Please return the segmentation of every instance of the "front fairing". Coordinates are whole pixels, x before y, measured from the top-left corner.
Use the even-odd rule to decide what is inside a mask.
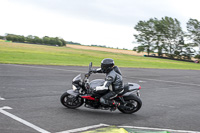
[[[81,74],[78,75],[71,81],[76,84],[80,82],[81,80]]]
[[[81,74],[77,75],[72,81],[72,87],[73,91],[78,92],[82,86],[82,81]]]

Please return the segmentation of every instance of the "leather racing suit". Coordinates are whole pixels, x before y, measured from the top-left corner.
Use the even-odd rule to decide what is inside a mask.
[[[103,86],[97,86],[96,89],[97,93],[99,91],[107,90],[109,89],[108,93],[104,95],[100,98],[100,102],[105,105],[109,105],[113,104],[113,103],[112,99],[116,97],[118,94],[123,92],[124,90],[124,88],[122,76],[120,71],[118,67],[116,66],[114,66],[112,70],[110,72],[106,73],[106,76],[105,81]],[[94,73],[104,73],[101,70],[101,68],[94,70]]]

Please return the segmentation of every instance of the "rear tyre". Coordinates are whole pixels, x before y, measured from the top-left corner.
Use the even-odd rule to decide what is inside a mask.
[[[68,94],[70,93],[65,92],[60,98],[60,100],[63,106],[67,107],[68,108],[74,109],[79,107],[82,106],[83,102],[83,99],[80,97],[76,97],[72,95]]]
[[[130,95],[126,97],[124,97],[125,104],[120,105],[118,108],[118,110],[122,112],[122,113],[131,114],[136,112],[141,108],[142,104],[142,102],[139,97],[135,96],[137,95],[131,94],[133,95]]]

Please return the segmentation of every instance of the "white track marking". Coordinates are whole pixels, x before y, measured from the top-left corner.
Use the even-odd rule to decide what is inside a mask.
[[[117,127],[127,128],[138,129],[145,130],[149,130],[162,131],[166,131],[178,133],[200,133],[200,132],[196,131],[193,131],[181,130],[167,129],[157,128],[143,127],[129,126],[119,126]]]
[[[2,65],[6,65],[17,66],[22,67],[35,68],[44,69],[51,70],[55,70],[64,71],[71,72],[86,73],[83,71],[69,70],[64,69],[50,68],[45,67],[33,66],[22,65],[10,64],[0,64]],[[122,76],[125,78],[131,78],[145,80],[155,81],[162,82],[172,83],[186,85],[196,86],[200,87],[200,84],[186,83],[173,81],[169,81],[156,79],[141,78],[137,77],[130,77]]]
[[[5,98],[2,98],[0,95],[0,100],[5,100]]]
[[[200,87],[200,84],[186,83],[181,82],[169,81],[164,80],[152,79],[144,78],[134,77],[130,77],[122,76],[125,78],[131,78],[136,79],[147,80],[154,81],[163,82],[172,83],[185,85],[189,86],[187,85],[196,86]],[[82,71],[70,70],[63,69],[49,68],[45,67],[33,66],[22,65],[12,64],[0,64],[1,65],[6,65],[17,66],[22,67],[37,68],[44,69],[53,70],[57,70],[71,72],[86,73]]]
[[[142,78],[136,77],[128,77],[124,76],[124,78],[129,78],[138,79],[147,80],[154,81],[163,82],[172,83],[185,85],[190,86],[196,86],[200,87],[200,84],[187,83],[172,81],[161,80],[155,79]]]
[[[200,133],[200,132],[196,131],[179,130],[169,129],[156,128],[144,127],[128,126],[127,126],[118,126],[116,127],[123,128],[128,128],[135,129],[146,130],[161,131],[166,131],[176,133]],[[103,124],[99,124],[97,125],[87,126],[85,127],[74,129],[64,131],[60,132],[56,132],[59,133],[68,133],[81,132],[86,131],[90,129],[104,127],[112,126],[114,125]]]
[[[34,68],[44,69],[51,70],[57,70],[62,71],[73,72],[84,73],[84,71],[68,70],[64,69],[50,68],[46,67],[32,66],[24,65],[10,64],[2,64],[0,65],[5,65],[16,66],[21,67]]]
[[[108,126],[110,125],[104,124],[97,124],[99,125],[94,125],[80,128],[63,131],[59,132],[56,133],[69,133],[80,132],[85,131],[90,129],[102,127]]]
[[[22,119],[4,110],[5,109],[13,109],[11,107],[5,106],[0,108],[0,113],[1,113],[19,122],[24,124],[25,125],[34,129],[39,132],[44,133],[51,133],[37,126],[32,124],[33,123],[29,123],[29,122]]]
[[[141,83],[145,82],[144,83],[147,81],[143,81],[139,80],[140,84]]]

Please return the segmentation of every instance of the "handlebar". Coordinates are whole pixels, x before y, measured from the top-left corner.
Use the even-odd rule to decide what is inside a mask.
[[[85,82],[85,79],[89,79],[89,78],[92,73],[92,63],[91,61],[89,65],[89,69],[88,73],[85,74],[84,80]]]

